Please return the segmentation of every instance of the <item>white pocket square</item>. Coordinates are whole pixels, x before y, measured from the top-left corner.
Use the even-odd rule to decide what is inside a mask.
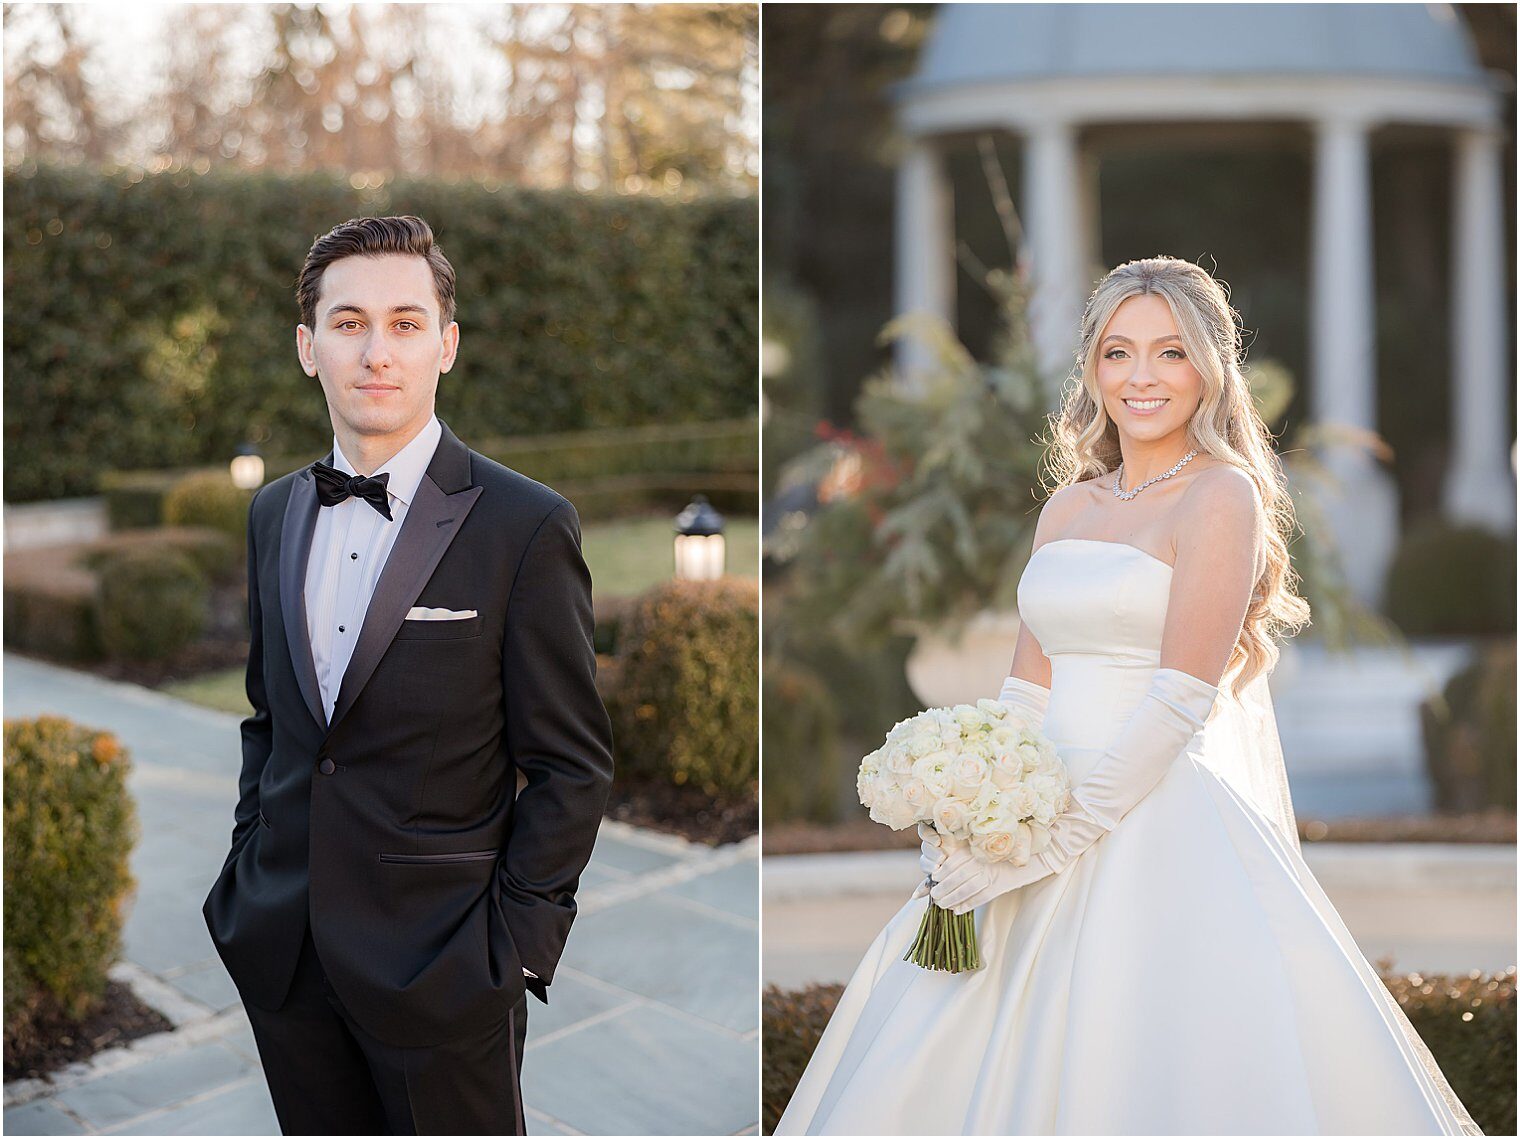
[[[445,608],[414,607],[406,614],[406,620],[459,620],[477,617],[477,611],[473,609],[458,611]]]

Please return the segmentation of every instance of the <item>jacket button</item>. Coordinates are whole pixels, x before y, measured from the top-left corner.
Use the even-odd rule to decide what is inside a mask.
[[[319,769],[321,773],[331,775],[335,770],[336,766],[334,762],[331,758],[323,757],[319,764]]]

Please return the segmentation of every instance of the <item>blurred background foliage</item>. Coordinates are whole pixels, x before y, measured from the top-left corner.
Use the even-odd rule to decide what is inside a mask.
[[[752,413],[757,362],[757,211],[754,199],[714,195],[684,201],[405,179],[360,191],[333,174],[98,173],[76,167],[46,166],[7,171],[5,178],[5,473],[7,501],[91,494],[102,469],[223,463],[241,441],[251,438],[268,454],[301,456],[325,451],[332,437],[325,402],[295,361],[293,281],[311,240],[343,219],[363,214],[416,213],[428,219],[457,271],[461,348],[454,370],[440,378],[437,409],[444,420],[492,436],[738,418]]]

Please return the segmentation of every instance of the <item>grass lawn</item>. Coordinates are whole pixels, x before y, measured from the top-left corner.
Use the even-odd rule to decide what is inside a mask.
[[[636,594],[670,577],[673,572],[673,518],[659,516],[587,523],[583,527],[583,548],[598,596],[626,596]],[[209,708],[245,716],[251,713],[244,691],[244,669],[240,667],[165,685],[162,692]],[[728,572],[741,576],[756,577],[758,566],[758,524],[753,518],[728,520],[726,528]]]
[[[656,516],[587,523],[583,527],[583,550],[592,575],[595,594],[603,596],[627,596],[636,594],[672,576],[674,540],[673,516]],[[727,570],[732,575],[754,578],[758,576],[758,524],[754,518],[729,518],[725,529]]]
[[[168,695],[218,711],[230,712],[243,716],[250,715],[252,710],[244,692],[245,670],[242,666],[199,676],[190,680],[167,683],[160,690]]]

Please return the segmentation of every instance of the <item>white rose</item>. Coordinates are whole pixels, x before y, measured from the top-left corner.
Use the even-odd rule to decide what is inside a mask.
[[[987,760],[975,752],[969,750],[956,758],[949,771],[952,783],[952,788],[956,793],[968,797],[974,797],[980,792],[988,777],[990,766]]]
[[[931,725],[921,725],[916,727],[914,731],[906,740],[906,748],[915,760],[940,748],[940,742],[938,732]]]
[[[915,824],[920,817],[919,809],[905,800],[899,800],[888,814],[887,825],[893,830],[902,830]]]
[[[990,781],[983,785],[980,791],[973,797],[969,806],[974,819],[997,814],[1001,809],[1003,791],[994,783]]]
[[[859,802],[865,807],[870,808],[874,802],[876,794],[876,786],[874,778],[868,776],[862,772],[857,778],[857,793]]]
[[[921,758],[913,764],[912,775],[922,781],[936,799],[948,793],[951,788],[951,779],[949,769],[952,758],[950,754],[941,750]]]
[[[972,730],[982,726],[984,722],[983,715],[976,706],[968,704],[957,704],[953,710],[955,720],[963,730]]]
[[[931,815],[936,828],[942,835],[964,840],[969,836],[971,818],[966,802],[952,796],[947,796],[939,799],[931,808]]]
[[[887,753],[884,766],[886,770],[896,776],[901,777],[905,776],[912,771],[914,760],[913,756],[904,748],[894,747]]]
[[[1000,751],[1009,751],[1016,747],[1020,739],[1020,733],[1013,727],[1006,723],[993,726],[988,737],[995,750]]]
[[[1004,802],[1010,814],[1019,819],[1026,819],[1032,814],[1041,801],[1039,796],[1026,784],[1020,783],[1006,790],[1004,796]]]
[[[997,700],[986,698],[979,698],[976,703],[976,707],[992,720],[999,721],[1009,715],[1009,708]]]
[[[915,776],[911,776],[902,783],[902,796],[905,801],[917,808],[927,807],[933,799],[923,781]]]
[[[992,782],[1000,789],[1005,789],[1020,781],[1023,774],[1022,763],[1016,753],[1009,750],[999,750],[993,755],[990,765]]]
[[[970,841],[970,848],[976,856],[986,862],[998,862],[1008,859],[1014,848],[1014,836],[1006,830],[996,830],[978,834],[974,832]]]
[[[870,818],[894,830],[900,830],[913,823],[917,817],[917,810],[902,797],[900,788],[893,787],[873,804],[870,810]]]

